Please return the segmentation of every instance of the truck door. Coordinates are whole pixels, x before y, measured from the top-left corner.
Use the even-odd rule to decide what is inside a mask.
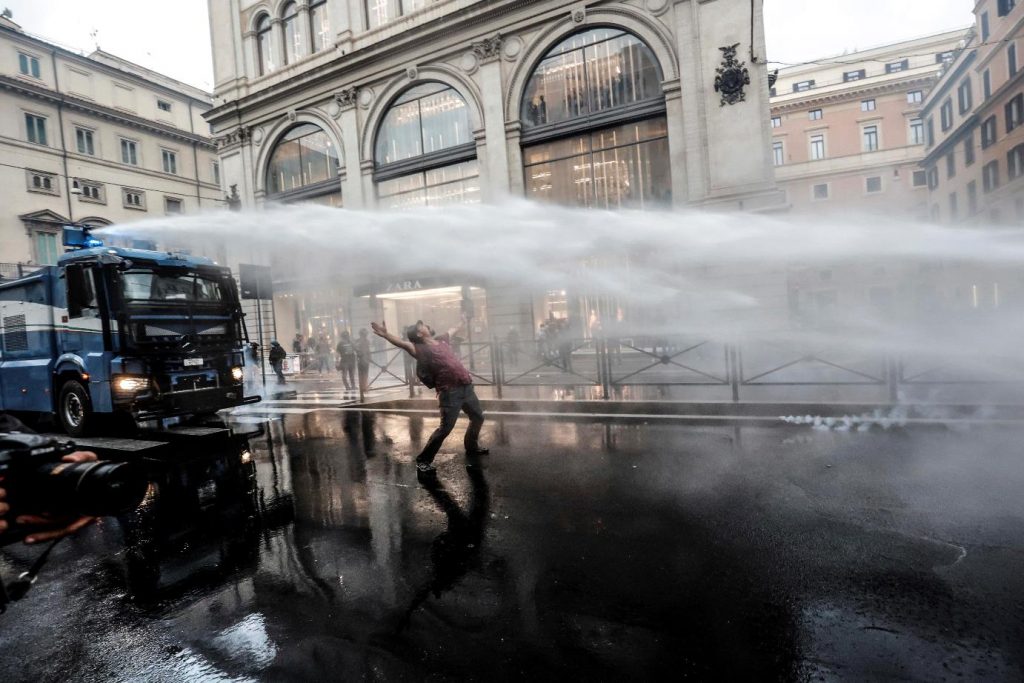
[[[95,280],[96,269],[90,265],[72,264],[65,267],[65,279],[67,290],[67,319],[64,323],[61,344],[63,353],[74,353],[85,358],[102,353],[104,345],[102,321],[98,293]],[[91,373],[95,368],[90,368]]]

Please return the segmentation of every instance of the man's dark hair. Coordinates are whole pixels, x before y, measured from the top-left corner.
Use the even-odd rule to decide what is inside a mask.
[[[422,320],[418,320],[415,324],[411,325],[406,328],[406,335],[408,340],[415,344],[423,343],[419,335],[418,331],[418,327],[423,324]]]

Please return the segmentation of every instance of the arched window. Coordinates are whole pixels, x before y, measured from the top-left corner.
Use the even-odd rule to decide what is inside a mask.
[[[479,184],[476,148],[471,129],[467,103],[457,91],[442,83],[431,82],[412,87],[394,101],[378,129],[375,148],[375,177],[381,207],[390,208],[472,202],[479,201]]]
[[[267,169],[266,182],[267,198],[282,201],[311,200],[336,206],[341,206],[340,186],[338,181],[339,159],[337,149],[327,134],[318,126],[308,123],[302,123],[291,128],[280,138],[271,154]]]
[[[522,142],[527,197],[581,206],[606,208],[627,207],[641,208],[667,204],[672,199],[665,105],[659,66],[652,51],[637,37],[615,28],[599,28],[572,35],[549,51],[536,67],[527,84],[521,104]]]
[[[299,30],[297,8],[295,2],[289,2],[284,7],[282,13],[282,17],[284,37],[284,63],[287,64],[295,63],[302,55],[301,40],[301,34]]]
[[[393,21],[401,16],[410,14],[426,7],[430,0],[365,0],[367,23],[367,29],[373,29]]]
[[[260,75],[268,74],[276,69],[276,65],[273,58],[272,37],[271,33],[272,27],[271,21],[269,15],[263,14],[258,20],[256,24],[256,36],[258,67]]]
[[[310,17],[310,33],[312,52],[318,52],[324,49],[330,43],[330,26],[327,8],[326,0],[314,0],[310,5],[309,13]]]

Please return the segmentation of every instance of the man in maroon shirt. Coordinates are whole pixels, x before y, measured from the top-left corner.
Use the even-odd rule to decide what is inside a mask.
[[[406,329],[407,341],[389,333],[384,324],[370,323],[374,333],[407,352],[417,359],[417,364],[425,369],[433,380],[439,399],[441,424],[433,433],[422,451],[416,458],[417,472],[425,474],[435,473],[433,460],[445,439],[454,428],[460,411],[465,411],[471,420],[464,441],[467,456],[472,457],[487,454],[489,449],[479,447],[478,438],[485,418],[473,386],[471,376],[452,349],[450,341],[453,335],[461,329],[461,325],[436,338],[431,329],[421,321]]]

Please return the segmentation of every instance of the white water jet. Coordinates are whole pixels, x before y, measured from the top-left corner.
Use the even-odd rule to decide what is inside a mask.
[[[630,334],[673,335],[735,343],[754,339],[761,348],[776,347],[792,354],[826,350],[846,368],[859,356],[912,358],[922,382],[938,376],[932,366],[989,378],[1024,377],[1019,340],[1024,337],[1024,269],[1024,232],[1016,229],[952,229],[873,216],[836,219],[679,211],[651,212],[579,210],[512,199],[500,205],[458,206],[403,212],[345,210],[311,205],[273,206],[253,212],[218,212],[148,220],[102,229],[100,236],[154,240],[165,247],[217,253],[221,241],[230,261],[267,262],[310,281],[357,283],[411,274],[450,273],[485,281],[487,286],[539,291],[561,288],[608,298],[646,315],[630,322]]]

